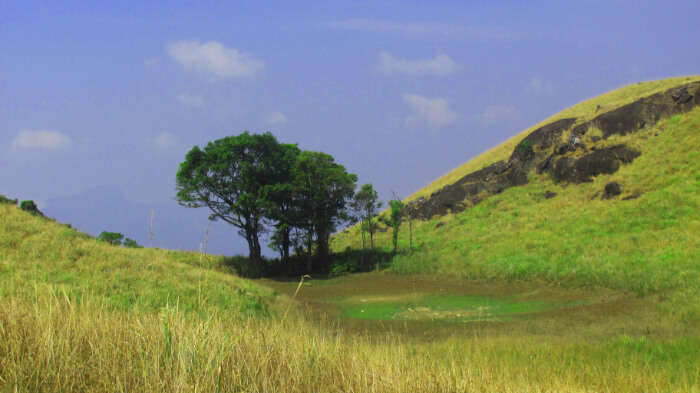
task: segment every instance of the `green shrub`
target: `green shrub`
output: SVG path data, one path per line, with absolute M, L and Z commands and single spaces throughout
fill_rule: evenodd
M 121 245 L 124 235 L 120 233 L 103 231 L 98 237 L 98 240 L 107 242 L 108 243 L 112 245 L 117 245 L 117 246 Z
M 25 211 L 35 215 L 43 216 L 43 214 L 39 211 L 38 207 L 34 201 L 32 200 L 22 200 L 20 204 L 20 208 Z
M 1 194 L 0 195 L 0 204 L 10 204 L 17 205 L 18 201 L 17 199 L 11 199 Z
M 123 243 L 124 247 L 131 248 L 142 248 L 136 241 L 130 238 L 125 238 Z

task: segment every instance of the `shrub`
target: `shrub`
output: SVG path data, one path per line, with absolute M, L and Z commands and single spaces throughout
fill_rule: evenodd
M 520 142 L 516 147 L 516 152 L 522 155 L 527 155 L 534 152 L 532 143 L 529 140 L 525 139 Z
M 35 215 L 43 216 L 43 214 L 39 211 L 38 207 L 33 200 L 22 200 L 20 204 L 20 208 L 25 211 Z
M 123 243 L 124 247 L 131 248 L 142 248 L 136 241 L 130 238 L 125 238 Z
M 18 202 L 17 199 L 11 199 L 1 194 L 0 195 L 0 204 L 10 204 L 17 205 Z
M 98 237 L 98 240 L 107 242 L 108 243 L 112 245 L 121 245 L 122 240 L 124 237 L 124 235 L 120 233 L 103 231 Z

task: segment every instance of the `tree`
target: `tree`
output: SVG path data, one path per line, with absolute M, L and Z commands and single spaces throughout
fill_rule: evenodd
M 333 156 L 320 152 L 303 151 L 298 155 L 293 173 L 293 183 L 298 211 L 298 222 L 294 225 L 303 230 L 307 257 L 306 272 L 311 272 L 313 267 L 312 262 L 313 243 L 315 239 L 320 259 L 325 266 L 329 252 L 329 237 L 339 224 L 348 218 L 346 210 L 347 204 L 353 196 L 357 179 L 356 175 L 348 173 L 342 165 L 335 163 Z
M 125 238 L 123 242 L 123 246 L 127 248 L 141 248 L 141 247 L 136 241 L 132 239 L 127 237 L 128 238 Z
M 268 214 L 272 203 L 271 195 L 274 188 L 280 181 L 280 174 L 284 172 L 285 161 L 281 159 L 285 154 L 285 150 L 271 133 L 251 134 L 245 132 L 239 135 L 226 137 L 208 143 L 204 150 L 195 145 L 187 154 L 185 161 L 180 164 L 176 177 L 177 200 L 181 205 L 194 208 L 207 207 L 211 210 L 210 220 L 220 219 L 238 228 L 248 243 L 250 259 L 255 262 L 262 261 L 261 249 L 259 237 L 264 228 L 264 220 Z
M 359 212 L 360 218 L 360 227 L 363 234 L 363 249 L 364 247 L 364 233 L 368 233 L 370 238 L 370 245 L 372 250 L 374 250 L 374 243 L 373 236 L 377 228 L 377 222 L 375 218 L 382 205 L 382 202 L 378 200 L 378 193 L 374 189 L 372 184 L 364 184 L 353 197 L 352 206 L 354 210 Z
M 289 261 L 290 253 L 290 249 L 292 245 L 291 238 L 292 230 L 299 221 L 299 210 L 297 205 L 295 188 L 292 182 L 293 172 L 300 151 L 296 145 L 290 144 L 281 144 L 282 154 L 279 155 L 278 173 L 276 175 L 276 182 L 271 186 L 269 195 L 272 203 L 269 205 L 268 215 L 274 222 L 275 229 L 271 237 L 270 247 L 275 250 L 279 251 L 281 259 L 285 263 Z
M 42 212 L 38 209 L 38 207 L 34 201 L 32 200 L 24 200 L 20 202 L 20 208 L 25 211 L 33 215 L 42 216 L 43 216 Z
M 398 248 L 398 236 L 399 230 L 403 220 L 403 213 L 404 205 L 402 201 L 397 198 L 389 201 L 390 210 L 388 219 L 384 219 L 381 221 L 388 226 L 392 228 L 392 234 L 393 252 L 395 253 Z
M 98 236 L 98 240 L 106 242 L 112 245 L 118 246 L 121 245 L 124 235 L 120 233 L 104 231 Z

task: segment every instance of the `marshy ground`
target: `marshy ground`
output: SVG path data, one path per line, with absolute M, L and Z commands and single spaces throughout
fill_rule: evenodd
M 602 338 L 623 334 L 665 335 L 670 333 L 668 326 L 660 327 L 645 309 L 645 302 L 634 295 L 602 288 L 592 289 L 559 288 L 535 283 L 484 283 L 452 279 L 438 279 L 434 277 L 394 275 L 381 272 L 372 272 L 332 278 L 317 278 L 305 281 L 296 298 L 309 315 L 316 320 L 328 322 L 325 326 L 357 334 L 383 336 L 390 334 L 420 341 L 442 339 L 467 335 L 546 335 L 552 338 L 573 335 Z M 261 279 L 259 283 L 292 297 L 298 285 L 297 279 Z

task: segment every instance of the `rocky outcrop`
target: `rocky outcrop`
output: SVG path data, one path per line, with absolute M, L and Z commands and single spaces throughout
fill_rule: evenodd
M 630 163 L 642 153 L 621 145 L 614 146 L 594 151 L 579 158 L 565 157 L 558 158 L 551 169 L 552 178 L 556 181 L 564 181 L 572 183 L 592 182 L 592 177 L 602 174 L 611 174 L 616 172 L 622 164 Z
M 463 177 L 453 184 L 446 186 L 430 195 L 408 203 L 407 210 L 412 218 L 428 219 L 436 215 L 459 212 L 478 203 L 489 196 L 503 192 L 507 188 L 528 184 L 527 174 L 534 168 L 538 174 L 549 173 L 554 181 L 560 182 L 579 183 L 591 181 L 594 176 L 614 173 L 624 164 L 631 162 L 642 153 L 623 145 L 600 148 L 595 147 L 600 137 L 591 137 L 593 146 L 586 146 L 580 139 L 593 127 L 599 128 L 605 140 L 613 135 L 624 135 L 654 124 L 663 117 L 685 112 L 700 104 L 700 82 L 692 82 L 663 92 L 654 94 L 597 116 L 592 120 L 576 124 L 577 118 L 561 119 L 538 128 L 523 139 L 516 147 L 506 162 L 500 161 Z M 564 141 L 563 134 L 570 130 L 569 137 Z

